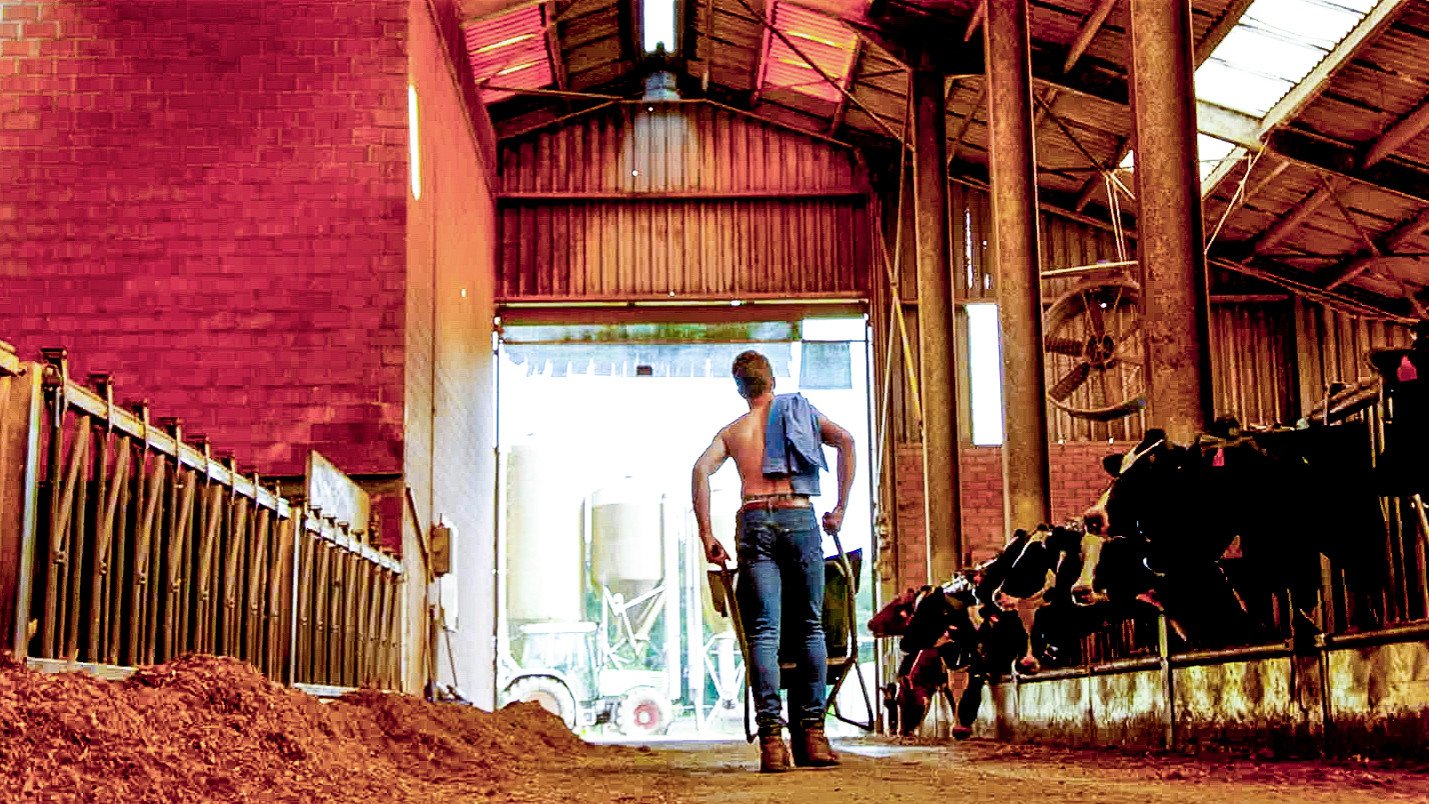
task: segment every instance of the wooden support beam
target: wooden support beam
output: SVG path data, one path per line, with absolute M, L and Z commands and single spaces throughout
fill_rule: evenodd
M 1357 149 L 1353 145 L 1336 141 L 1296 129 L 1282 128 L 1266 136 L 1265 147 L 1282 157 L 1326 175 L 1372 186 L 1379 191 L 1396 195 L 1419 204 L 1429 204 L 1429 171 L 1403 163 L 1382 161 L 1367 167 L 1361 166 Z
M 568 89 L 567 78 L 567 71 L 558 30 L 558 20 L 556 3 L 552 0 L 542 4 L 542 11 L 547 23 L 545 27 L 545 35 L 549 58 L 551 62 L 553 76 L 557 89 L 563 91 Z
M 1429 127 L 1429 100 L 1426 100 L 1410 114 L 1397 122 L 1381 135 L 1366 155 L 1362 167 L 1370 167 L 1397 151 Z
M 1393 229 L 1375 241 L 1375 246 L 1381 254 L 1392 255 L 1401 250 L 1412 240 L 1429 228 L 1429 208 L 1425 208 L 1412 217 L 1402 221 Z M 1327 278 L 1325 290 L 1334 290 L 1362 273 L 1374 264 L 1378 256 L 1372 252 L 1367 254 L 1360 254 L 1336 264 L 1325 270 Z
M 1338 190 L 1338 186 L 1331 185 L 1317 188 L 1313 193 L 1254 240 L 1253 251 L 1257 256 L 1267 254 L 1286 237 L 1291 234 L 1323 206 L 1331 201 L 1334 192 Z
M 1063 72 L 1070 72 L 1084 53 L 1091 42 L 1099 31 L 1118 0 L 1101 0 L 1097 7 L 1085 18 L 1076 38 L 1070 48 L 1063 66 Z
M 858 73 L 859 63 L 863 55 L 864 41 L 863 36 L 858 36 L 855 40 L 853 52 L 849 64 L 849 68 L 843 80 L 844 95 L 840 100 L 833 116 L 827 133 L 832 136 L 842 123 L 845 116 L 848 104 L 848 97 L 852 96 L 856 74 Z
M 1374 316 L 1409 324 L 1412 319 L 1401 310 L 1392 309 L 1390 305 L 1391 299 L 1356 288 L 1347 288 L 1337 291 L 1330 291 L 1305 281 L 1304 272 L 1289 268 L 1274 262 L 1262 259 L 1247 261 L 1213 257 L 1208 262 L 1218 267 L 1282 286 L 1309 300 L 1346 310 L 1357 314 Z
M 1034 112 L 1032 125 L 1034 134 L 1040 129 L 1042 124 L 1051 112 L 1051 106 L 1058 97 L 1059 91 L 1055 86 L 1045 88 L 1041 95 L 1037 97 L 1037 107 Z M 1066 129 L 1062 127 L 1065 133 Z
M 982 0 L 974 12 L 964 32 L 963 39 L 964 42 L 969 42 L 973 40 L 974 35 L 984 22 L 986 17 L 987 7 L 986 0 Z

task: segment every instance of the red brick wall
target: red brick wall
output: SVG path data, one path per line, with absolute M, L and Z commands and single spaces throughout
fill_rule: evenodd
M 349 473 L 396 472 L 402 467 L 402 426 L 406 164 L 406 0 L 298 3 L 275 0 L 36 0 L 0 5 L 0 335 L 32 358 L 41 346 L 67 346 L 75 372 L 111 371 L 121 399 L 149 399 L 157 416 L 180 415 L 188 433 L 209 435 L 218 449 L 235 451 L 241 466 L 268 474 L 301 473 L 307 448 L 316 447 Z
M 974 563 L 990 557 L 1003 547 L 1007 533 L 1003 524 L 1002 447 L 963 447 L 960 462 L 960 494 L 964 545 Z M 1050 445 L 1052 510 L 1054 521 L 1061 522 L 1078 516 L 1101 495 L 1108 479 L 1100 463 L 1104 455 L 1127 450 L 1135 445 L 1098 442 L 1077 442 Z M 898 563 L 894 576 L 897 589 L 926 583 L 926 549 L 924 541 L 922 458 L 920 444 L 899 444 L 896 452 L 897 526 L 896 539 Z M 1032 528 L 1039 523 L 1016 523 L 1016 527 Z

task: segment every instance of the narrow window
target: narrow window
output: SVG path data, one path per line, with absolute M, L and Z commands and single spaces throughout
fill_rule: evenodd
M 411 188 L 414 200 L 419 200 L 421 193 L 421 183 L 419 123 L 417 90 L 414 85 L 409 84 L 408 92 L 409 110 L 409 148 L 410 152 L 409 169 L 411 184 Z
M 654 53 L 663 48 L 664 52 L 673 54 L 676 46 L 675 27 L 675 0 L 643 0 L 643 45 L 646 53 Z
M 970 304 L 965 307 L 967 313 L 969 345 L 969 374 L 971 397 L 972 440 L 975 445 L 1001 445 L 1004 439 L 1001 382 L 1001 368 L 999 334 L 998 309 L 995 304 Z

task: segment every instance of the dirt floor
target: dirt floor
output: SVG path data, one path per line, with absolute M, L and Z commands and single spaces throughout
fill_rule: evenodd
M 0 802 L 26 804 L 559 804 L 714 804 L 861 802 L 925 804 L 1027 801 L 1042 804 L 1208 804 L 1212 802 L 1337 802 L 1345 804 L 1429 801 L 1429 772 L 1369 763 L 1257 762 L 1017 746 L 981 741 L 934 746 L 868 738 L 836 741 L 846 760 L 841 768 L 758 775 L 756 749 L 743 742 L 661 742 L 653 745 L 589 745 L 536 704 L 520 704 L 495 712 L 364 690 L 325 702 L 275 684 L 236 660 L 192 655 L 164 665 L 142 668 L 126 681 L 112 682 L 77 673 L 41 674 L 0 657 Z
M 804 804 L 808 802 L 964 803 L 1030 801 L 1040 804 L 1180 804 L 1300 802 L 1370 803 L 1429 802 L 1429 774 L 1354 764 L 1227 761 L 1006 745 L 979 741 L 946 746 L 912 745 L 871 739 L 836 743 L 846 760 L 841 768 L 797 771 L 779 775 L 758 775 L 755 748 L 741 743 L 663 743 L 648 747 L 610 747 L 570 762 L 540 762 L 520 784 L 484 800 L 536 804 L 587 802 L 595 804 Z

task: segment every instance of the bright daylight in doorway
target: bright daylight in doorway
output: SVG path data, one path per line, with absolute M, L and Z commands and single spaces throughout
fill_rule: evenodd
M 767 355 L 775 368 L 777 392 L 800 391 L 824 414 L 852 431 L 860 451 L 855 489 L 842 534 L 842 548 L 863 568 L 857 622 L 865 622 L 872 610 L 868 566 L 873 543 L 868 490 L 868 365 L 863 318 L 717 326 L 722 333 L 741 328 L 760 342 L 700 341 L 701 326 L 628 325 L 621 327 L 506 327 L 500 369 L 504 591 L 501 620 L 502 689 L 547 683 L 549 701 L 576 710 L 575 721 L 591 735 L 694 735 L 728 737 L 741 733 L 743 669 L 729 623 L 713 610 L 691 509 L 690 469 L 715 432 L 746 411 L 729 373 L 734 356 L 751 347 Z M 739 484 L 731 463 L 712 478 L 714 529 L 732 555 Z M 845 686 L 840 705 L 855 719 L 869 715 L 853 679 Z M 837 483 L 826 475 L 814 507 L 822 513 L 835 503 Z M 837 546 L 825 537 L 825 556 L 836 556 Z M 563 685 L 534 680 L 559 674 Z

